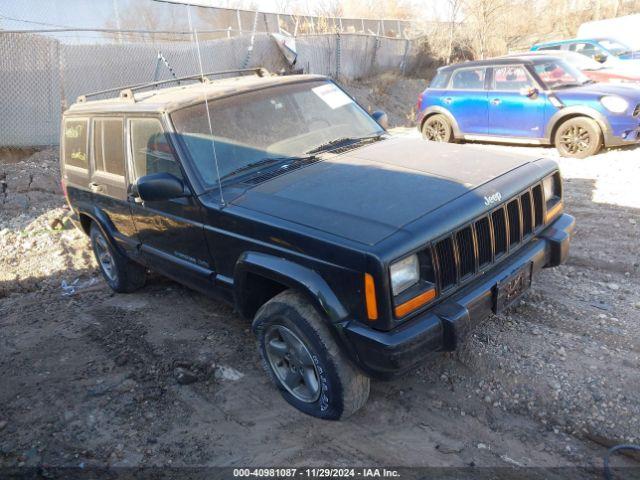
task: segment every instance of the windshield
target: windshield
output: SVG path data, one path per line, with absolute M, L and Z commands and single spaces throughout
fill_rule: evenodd
M 599 41 L 600 45 L 607 50 L 613 55 L 617 57 L 630 53 L 631 49 L 627 46 L 623 44 L 613 40 L 606 39 Z
M 203 182 L 208 186 L 214 186 L 218 180 L 213 155 L 211 140 L 215 140 L 215 150 L 221 180 L 256 167 L 300 157 L 308 157 L 308 153 L 318 151 L 341 142 L 385 133 L 378 123 L 332 82 L 322 80 L 276 86 L 210 101 L 208 107 L 213 135 L 211 137 L 205 102 L 178 110 L 171 115 L 178 136 L 184 143 Z
M 591 81 L 580 71 L 563 60 L 557 59 L 553 59 L 534 64 L 535 71 L 547 88 L 554 90 L 571 87 L 580 86 Z
M 569 51 L 564 51 L 562 57 L 569 63 L 580 70 L 599 70 L 605 68 L 602 64 L 585 55 Z

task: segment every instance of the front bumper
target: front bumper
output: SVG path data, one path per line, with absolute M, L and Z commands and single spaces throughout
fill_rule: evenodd
M 354 359 L 365 372 L 376 377 L 391 377 L 407 371 L 421 363 L 424 358 L 434 352 L 455 350 L 472 326 L 488 316 L 493 310 L 495 285 L 501 280 L 507 277 L 524 265 L 531 261 L 533 275 L 542 268 L 556 266 L 564 262 L 568 256 L 570 237 L 576 222 L 572 216 L 563 214 L 518 252 L 436 306 L 390 331 L 380 331 L 372 329 L 357 321 L 352 321 L 343 327 L 343 334 Z
M 604 129 L 604 143 L 606 147 L 629 145 L 640 143 L 640 121 L 635 117 L 628 117 L 622 116 L 611 120 L 610 119 L 608 127 Z

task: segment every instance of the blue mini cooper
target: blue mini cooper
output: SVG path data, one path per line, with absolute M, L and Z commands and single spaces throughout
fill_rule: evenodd
M 541 55 L 537 57 L 509 57 L 464 63 L 440 68 L 428 88 L 419 95 L 417 109 L 418 127 L 427 140 L 446 142 L 468 140 L 547 145 L 555 145 L 562 156 L 582 158 L 595 154 L 603 147 L 640 143 L 640 91 L 638 87 L 595 83 L 559 57 Z

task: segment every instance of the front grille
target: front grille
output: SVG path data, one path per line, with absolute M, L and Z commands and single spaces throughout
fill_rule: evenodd
M 481 267 L 491 263 L 493 257 L 491 233 L 489 219 L 488 217 L 484 217 L 476 222 L 475 226 L 478 246 L 478 262 Z
M 520 240 L 520 209 L 517 199 L 508 203 L 507 208 L 509 223 L 509 243 L 512 245 L 517 244 Z
M 497 258 L 506 252 L 507 248 L 507 232 L 506 225 L 504 208 L 501 208 L 493 212 L 492 217 L 492 222 L 494 234 L 494 246 L 495 258 Z
M 436 243 L 435 248 L 436 254 L 439 260 L 439 271 L 441 290 L 444 290 L 456 284 L 456 262 L 455 262 L 453 246 L 451 237 L 448 237 Z
M 466 227 L 456 233 L 456 243 L 459 254 L 460 270 L 460 277 L 463 278 L 474 273 L 475 269 L 475 260 L 474 245 L 471 227 Z
M 491 213 L 465 225 L 435 243 L 432 249 L 433 262 L 437 269 L 437 281 L 441 291 L 449 289 L 471 278 L 502 257 L 516 249 L 543 224 L 543 193 L 541 184 L 536 184 L 530 189 L 502 204 Z
M 526 237 L 532 233 L 534 228 L 533 221 L 533 212 L 531 200 L 531 192 L 526 192 L 520 196 L 520 201 L 522 213 L 522 231 L 523 237 Z

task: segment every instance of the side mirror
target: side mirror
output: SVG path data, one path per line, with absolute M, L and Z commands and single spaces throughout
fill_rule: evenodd
M 600 53 L 598 54 L 597 54 L 592 58 L 596 61 L 600 63 L 605 63 L 607 60 L 607 55 Z
M 376 122 L 384 129 L 387 130 L 389 125 L 388 124 L 388 117 L 386 113 L 382 111 L 374 111 L 371 115 Z
M 520 94 L 527 97 L 532 99 L 537 97 L 539 93 L 538 89 L 533 87 L 525 87 L 521 89 L 520 90 Z
M 179 179 L 173 175 L 168 173 L 157 173 L 140 177 L 132 188 L 132 194 L 137 194 L 144 201 L 164 201 L 187 196 L 184 183 Z

